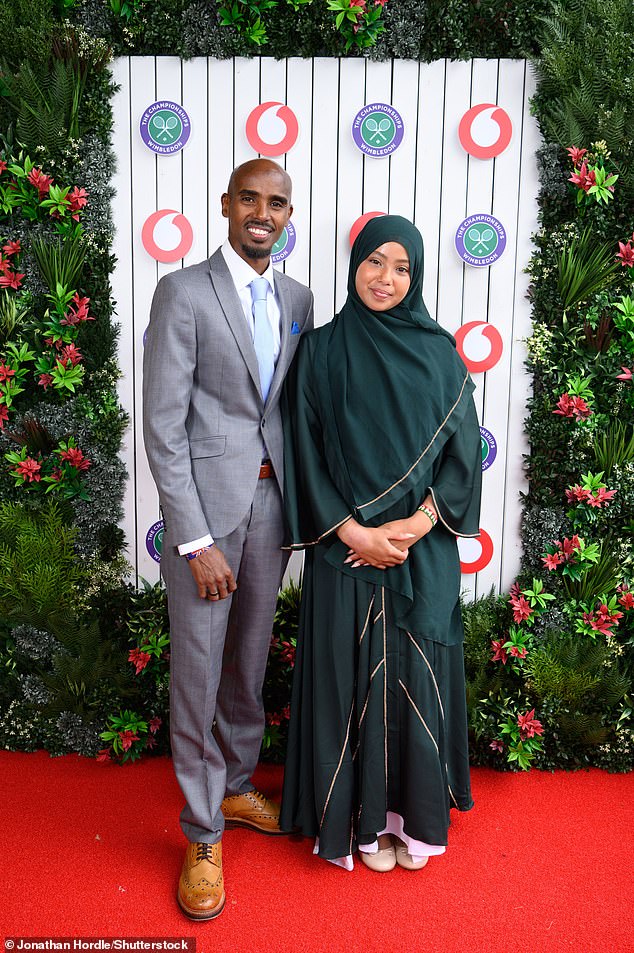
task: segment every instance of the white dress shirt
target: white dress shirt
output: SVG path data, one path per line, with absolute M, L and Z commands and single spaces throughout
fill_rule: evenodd
M 274 270 L 271 261 L 263 275 L 259 275 L 244 259 L 240 257 L 227 240 L 221 247 L 221 252 L 229 270 L 233 282 L 241 302 L 245 319 L 248 325 L 253 338 L 254 332 L 254 319 L 252 311 L 252 300 L 250 284 L 255 278 L 264 277 L 269 284 L 267 295 L 267 315 L 272 328 L 274 344 L 274 361 L 277 361 L 280 351 L 280 322 L 281 314 L 275 291 Z M 183 556 L 196 550 L 214 543 L 213 538 L 209 533 L 200 538 L 178 546 L 178 553 Z

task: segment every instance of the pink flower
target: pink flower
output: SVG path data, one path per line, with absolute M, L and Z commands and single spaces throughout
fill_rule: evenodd
M 127 730 L 118 733 L 120 738 L 122 747 L 124 751 L 129 750 L 133 743 L 134 742 L 140 740 L 138 735 L 131 730 Z
M 15 370 L 9 366 L 4 364 L 5 363 L 0 363 L 0 382 L 4 383 L 16 374 Z
M 594 630 L 600 632 L 608 637 L 613 636 L 612 627 L 619 625 L 619 619 L 623 618 L 623 613 L 616 611 L 611 611 L 606 604 L 601 604 L 599 608 L 589 613 L 583 613 L 583 621 Z
M 146 748 L 151 750 L 157 747 L 157 742 L 156 738 L 152 735 L 148 735 L 146 739 Z
M 9 257 L 15 254 L 19 254 L 21 251 L 21 245 L 19 240 L 14 241 L 10 241 L 5 244 L 2 249 L 5 254 Z
M 110 752 L 110 748 L 105 748 L 100 750 L 95 759 L 99 762 L 109 762 L 111 759 Z
M 557 552 L 553 554 L 548 554 L 542 558 L 542 560 L 548 569 L 551 571 L 555 570 L 564 560 L 563 553 Z
M 33 458 L 27 457 L 26 459 L 20 462 L 12 472 L 24 478 L 26 482 L 40 482 L 41 478 L 40 469 L 41 471 L 41 464 Z
M 0 430 L 4 429 L 4 426 L 8 419 L 9 415 L 8 407 L 4 404 L 0 404 Z
M 616 379 L 626 381 L 632 381 L 634 374 L 634 369 L 630 369 L 626 367 L 622 366 L 621 369 L 623 373 L 619 375 L 616 375 Z
M 68 462 L 72 466 L 81 471 L 86 470 L 91 466 L 91 462 L 89 459 L 85 458 L 83 453 L 79 448 L 71 447 L 66 450 L 62 451 L 60 455 L 61 459 Z
M 517 720 L 520 731 L 520 735 L 523 740 L 539 735 L 543 734 L 543 727 L 540 721 L 534 718 L 535 713 L 535 709 L 532 710 L 523 715 L 519 715 Z
M 581 397 L 575 396 L 573 399 L 573 414 L 577 420 L 585 419 L 592 415 L 592 411 Z
M 53 178 L 44 174 L 41 170 L 33 168 L 28 176 L 28 180 L 32 185 L 38 189 L 40 200 L 44 194 L 48 193 L 53 182 Z
M 622 266 L 631 268 L 634 267 L 634 249 L 629 242 L 632 240 L 628 240 L 627 244 L 619 241 L 619 253 L 617 253 L 615 257 L 621 260 Z
M 384 7 L 388 0 L 374 0 L 374 5 Z
M 504 751 L 504 745 L 502 741 L 498 739 L 495 739 L 490 743 L 489 747 L 495 751 L 500 752 Z
M 135 665 L 135 675 L 139 675 L 142 670 L 146 667 L 151 658 L 150 654 L 137 648 L 129 650 L 128 661 Z
M 588 501 L 588 505 L 595 508 L 600 508 L 612 500 L 617 491 L 615 490 L 608 490 L 602 487 L 597 490 L 595 494 L 590 494 Z
M 520 623 L 525 620 L 529 619 L 533 614 L 533 610 L 524 596 L 520 595 L 517 599 L 512 599 L 510 600 L 513 610 L 513 615 L 515 623 Z
M 83 357 L 81 353 L 74 343 L 70 343 L 63 348 L 60 355 L 60 359 L 65 365 L 69 360 L 73 367 L 80 363 L 82 361 Z
M 511 599 L 516 598 L 520 595 L 521 591 L 519 587 L 519 582 L 515 581 L 510 588 L 509 593 Z
M 504 647 L 504 642 L 501 640 L 491 640 L 491 647 L 493 650 L 492 661 L 501 661 L 503 665 L 506 664 L 509 655 Z
M 594 170 L 588 171 L 587 165 L 584 161 L 579 169 L 575 169 L 575 170 L 568 180 L 582 190 L 587 193 L 591 187 L 596 183 L 596 178 Z
M 528 651 L 526 646 L 510 646 L 509 652 L 512 657 L 520 658 L 522 659 L 526 657 Z
M 591 495 L 590 491 L 577 484 L 565 491 L 566 499 L 570 503 L 586 502 Z
M 162 723 L 162 719 L 158 716 L 154 716 L 149 722 L 148 726 L 150 733 L 154 735 L 159 729 Z
M 571 159 L 574 167 L 577 167 L 583 156 L 587 153 L 587 149 L 572 146 L 567 149 L 567 152 Z
M 0 160 L 0 174 L 6 170 L 7 168 L 7 164 L 4 160 Z
M 553 411 L 554 414 L 569 417 L 573 417 L 573 404 L 572 399 L 568 393 L 564 393 L 559 399 L 557 403 L 557 409 Z
M 53 382 L 53 378 L 50 374 L 46 373 L 42 373 L 38 379 L 38 385 L 43 387 L 46 391 Z

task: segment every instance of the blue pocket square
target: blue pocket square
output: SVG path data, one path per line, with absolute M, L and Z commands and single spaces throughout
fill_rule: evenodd
M 291 334 L 299 334 L 300 332 L 300 328 L 298 324 L 294 321 L 292 324 L 291 329 Z

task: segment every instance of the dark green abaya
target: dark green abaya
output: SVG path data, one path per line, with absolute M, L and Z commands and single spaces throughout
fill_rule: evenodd
M 372 844 L 386 825 L 387 811 L 402 817 L 407 836 L 438 847 L 446 844 L 451 805 L 467 811 L 472 805 L 469 780 L 461 621 L 458 602 L 460 574 L 456 535 L 478 536 L 481 465 L 479 428 L 472 399 L 473 385 L 449 335 L 429 318 L 422 300 L 423 240 L 412 224 L 396 215 L 371 219 L 352 246 L 346 305 L 330 324 L 307 335 L 301 342 L 296 362 L 286 384 L 285 471 L 287 511 L 293 548 L 306 548 L 301 615 L 293 691 L 281 824 L 319 837 L 319 855 L 329 859 L 347 857 L 360 844 Z M 351 516 L 369 527 L 411 516 L 430 492 L 439 516 L 438 525 L 411 548 L 405 564 L 385 570 L 345 565 L 347 550 L 334 531 Z M 385 313 L 365 307 L 355 289 L 356 270 L 370 253 L 391 240 L 408 250 L 411 284 L 403 303 Z

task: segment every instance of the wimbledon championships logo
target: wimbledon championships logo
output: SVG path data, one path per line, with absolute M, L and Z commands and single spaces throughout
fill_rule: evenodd
M 468 264 L 480 267 L 491 265 L 500 258 L 506 246 L 506 235 L 504 227 L 499 220 L 491 215 L 483 214 L 476 214 L 467 218 L 462 222 L 457 230 L 455 238 L 455 247 L 461 258 Z
M 375 158 L 383 158 L 389 156 L 398 148 L 402 141 L 404 133 L 403 121 L 399 113 L 391 105 L 383 103 L 374 103 L 366 106 L 357 113 L 352 124 L 352 133 L 355 144 L 365 155 Z
M 188 141 L 191 130 L 190 122 L 187 112 L 179 105 L 170 101 L 157 101 L 150 105 L 143 114 L 140 121 L 140 134 L 146 145 L 155 153 L 161 155 L 170 155 L 179 152 Z
M 492 433 L 480 425 L 482 469 L 483 472 L 489 468 L 495 460 L 497 455 L 497 444 Z
M 151 526 L 146 535 L 146 548 L 149 554 L 156 562 L 160 563 L 161 558 L 164 530 L 164 521 L 160 520 Z
M 285 260 L 291 255 L 296 243 L 296 232 L 294 227 L 291 222 L 288 222 L 277 242 L 273 245 L 271 253 L 271 260 L 275 265 Z

